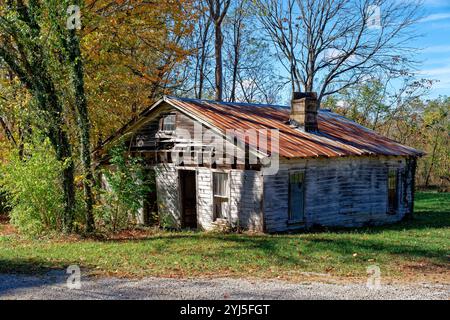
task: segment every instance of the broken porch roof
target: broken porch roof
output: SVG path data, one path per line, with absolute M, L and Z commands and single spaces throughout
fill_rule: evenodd
M 140 117 L 145 117 L 149 115 L 164 101 L 186 114 L 198 119 L 225 134 L 227 130 L 274 129 L 279 130 L 279 155 L 287 158 L 330 157 L 373 155 L 398 156 L 421 156 L 425 153 L 410 147 L 405 146 L 340 115 L 327 110 L 320 109 L 318 115 L 318 132 L 305 132 L 293 127 L 289 123 L 290 111 L 289 107 L 273 105 L 267 105 L 240 103 L 232 103 L 164 96 L 162 99 L 149 108 L 142 112 Z M 119 131 L 120 135 L 127 132 L 134 123 L 130 123 Z M 270 149 L 270 136 L 267 145 Z

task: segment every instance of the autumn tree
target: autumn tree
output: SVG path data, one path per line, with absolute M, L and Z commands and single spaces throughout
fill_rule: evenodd
M 87 0 L 83 17 L 83 36 L 81 40 L 81 46 L 85 61 L 84 67 L 86 75 L 85 83 L 93 129 L 93 139 L 94 143 L 104 139 L 133 118 L 143 109 L 152 103 L 162 95 L 175 92 L 184 80 L 180 67 L 184 63 L 193 48 L 185 46 L 185 41 L 191 34 L 198 15 L 194 8 L 194 2 L 190 0 L 176 1 L 133 1 Z
M 80 158 L 82 163 L 84 176 L 83 183 L 85 206 L 85 212 L 86 232 L 91 232 L 95 229 L 93 211 L 94 199 L 92 190 L 95 183 L 91 158 L 91 128 L 89 116 L 87 97 L 85 90 L 85 85 L 84 64 L 80 46 L 80 40 L 76 30 L 81 28 L 81 21 L 75 21 L 81 17 L 77 15 L 77 10 L 83 10 L 82 1 L 78 0 L 70 1 L 59 1 L 61 8 L 67 10 L 70 16 L 66 20 L 65 28 L 61 24 L 62 19 L 58 19 L 58 14 L 53 14 L 53 24 L 58 31 L 60 43 L 67 55 L 67 61 L 70 66 L 70 70 L 75 100 L 76 113 L 75 118 L 76 118 L 79 131 L 80 149 Z M 59 7 L 54 5 L 53 10 Z

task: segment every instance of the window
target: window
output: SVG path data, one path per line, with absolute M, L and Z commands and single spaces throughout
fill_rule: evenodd
M 302 171 L 297 171 L 293 172 L 290 172 L 289 181 L 289 221 L 300 222 L 304 221 L 305 193 L 305 173 Z
M 228 200 L 228 174 L 220 172 L 213 172 L 213 180 L 214 214 L 214 220 L 221 218 L 227 218 Z
M 388 212 L 392 214 L 396 212 L 397 208 L 398 200 L 398 173 L 396 169 L 390 169 L 388 175 Z
M 170 114 L 165 116 L 161 119 L 161 130 L 163 131 L 167 131 L 172 132 L 170 131 L 175 131 L 176 125 L 176 115 L 174 114 Z

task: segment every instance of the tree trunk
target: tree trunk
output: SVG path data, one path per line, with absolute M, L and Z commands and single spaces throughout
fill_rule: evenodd
M 17 146 L 17 144 L 13 135 L 11 131 L 6 123 L 0 115 L 0 123 L 3 129 L 8 140 L 12 142 L 14 146 Z
M 200 59 L 199 74 L 199 87 L 197 97 L 197 98 L 202 100 L 205 75 L 205 70 L 206 56 L 206 47 L 208 31 L 208 27 L 206 31 L 205 29 L 205 34 L 203 39 L 202 40 L 202 47 Z
M 67 233 L 71 233 L 73 228 L 73 223 L 75 212 L 76 201 L 75 198 L 74 175 L 75 168 L 74 163 L 71 159 L 65 168 L 64 166 L 63 173 L 63 189 L 65 202 L 63 219 L 62 220 L 62 226 L 63 232 Z M 69 141 L 66 133 L 60 130 L 60 138 L 62 142 L 62 147 L 60 151 L 59 161 L 64 162 L 72 157 L 72 153 L 69 146 Z
M 62 231 L 66 233 L 72 232 L 74 214 L 76 202 L 75 197 L 74 174 L 75 168 L 72 156 L 72 152 L 69 139 L 60 122 L 59 125 L 54 127 L 49 128 L 48 136 L 56 152 L 56 158 L 59 162 L 64 164 L 62 175 L 62 182 L 64 202 L 64 209 L 62 219 Z
M 223 36 L 222 31 L 221 24 L 215 23 L 215 56 L 216 60 L 215 73 L 215 78 L 216 82 L 215 87 L 215 101 L 223 101 L 223 71 L 222 56 Z
M 240 46 L 241 40 L 240 29 L 241 27 L 239 22 L 238 28 L 236 37 L 236 41 L 234 45 L 234 59 L 233 63 L 232 80 L 232 85 L 230 99 L 231 103 L 236 101 L 236 95 L 237 81 L 238 71 L 240 59 Z
M 77 122 L 80 132 L 80 151 L 84 174 L 84 178 L 83 185 L 86 209 L 85 214 L 86 232 L 89 233 L 94 230 L 94 226 L 93 207 L 94 201 L 92 189 L 94 185 L 94 176 L 92 170 L 92 166 L 90 144 L 90 126 L 87 103 L 84 86 L 84 73 L 79 40 L 74 29 L 69 31 L 68 40 L 69 58 L 72 65 L 72 76 L 75 92 L 77 115 Z

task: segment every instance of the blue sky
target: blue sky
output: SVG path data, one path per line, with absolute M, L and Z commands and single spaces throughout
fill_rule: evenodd
M 439 80 L 433 87 L 430 93 L 430 98 L 434 98 L 440 95 L 445 95 L 450 96 L 450 0 L 424 0 L 423 13 L 424 17 L 420 23 L 418 30 L 423 36 L 414 44 L 422 49 L 419 55 L 420 64 L 418 67 L 419 76 L 425 78 Z

